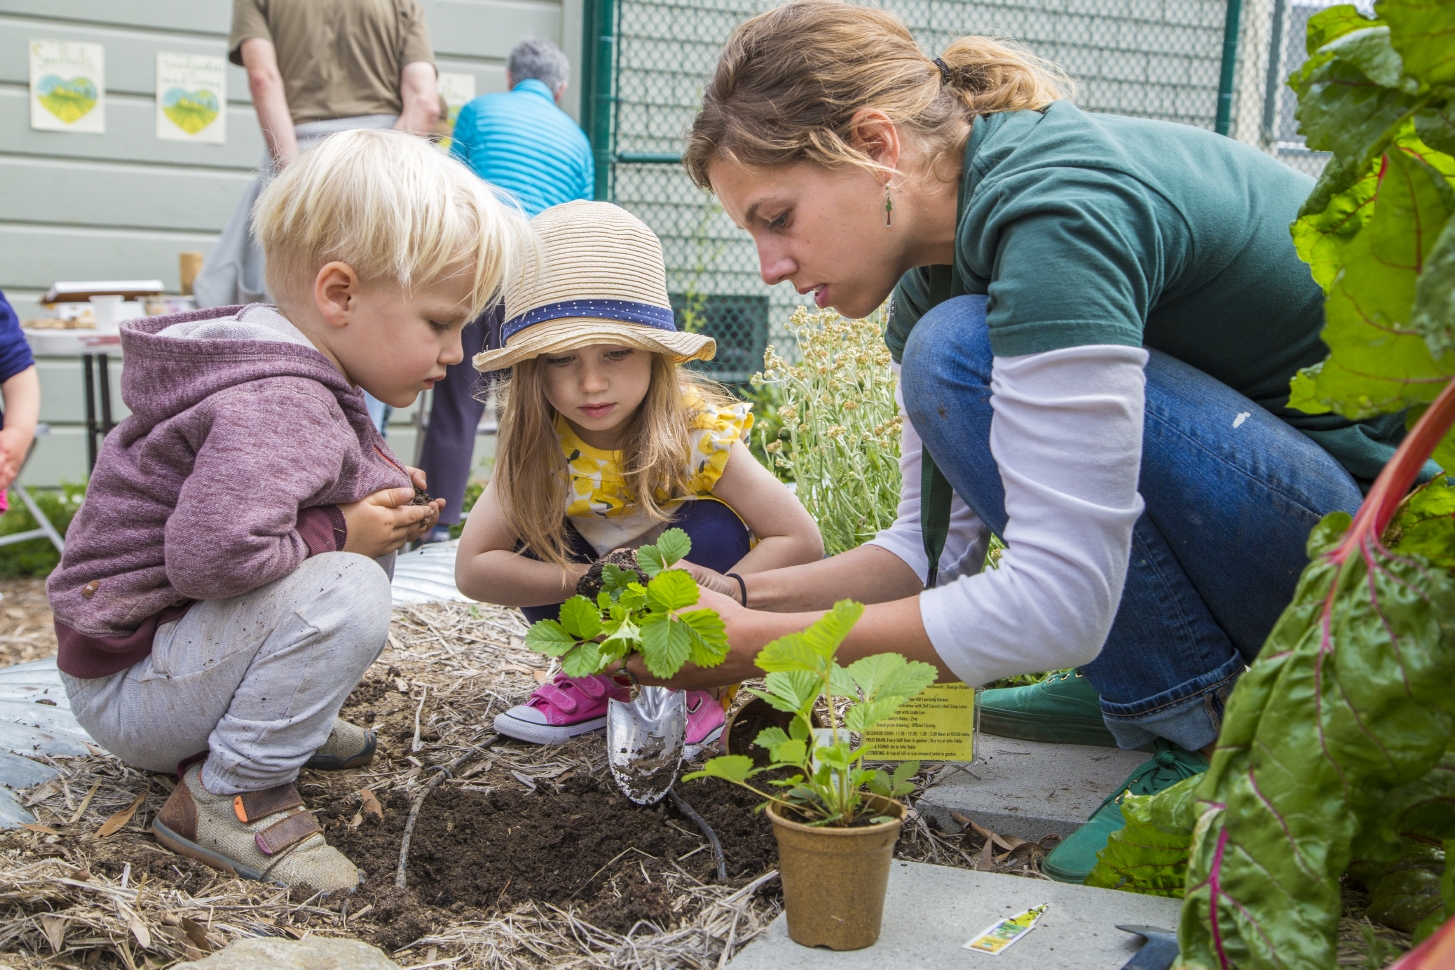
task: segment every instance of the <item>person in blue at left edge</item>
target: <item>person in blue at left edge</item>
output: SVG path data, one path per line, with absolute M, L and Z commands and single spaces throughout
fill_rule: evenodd
M 506 76 L 508 91 L 477 97 L 461 108 L 452 135 L 452 153 L 482 178 L 520 205 L 527 217 L 564 202 L 593 198 L 594 168 L 590 143 L 577 123 L 559 107 L 569 82 L 569 60 L 551 41 L 528 37 L 515 44 L 508 57 Z M 499 307 L 471 323 L 463 333 L 465 361 L 448 368 L 446 378 L 435 385 L 428 429 L 418 465 L 426 472 L 433 496 L 447 500 L 438 525 L 423 541 L 432 542 L 448 540 L 450 527 L 458 523 L 473 455 L 475 432 L 484 410 L 483 389 L 476 386 L 479 376 L 468 362 L 481 350 L 498 348 Z
M 16 314 L 0 291 L 0 395 L 3 399 L 3 409 L 0 413 L 0 513 L 8 509 L 7 491 L 19 473 L 34 438 L 39 411 L 40 391 L 36 367 Z

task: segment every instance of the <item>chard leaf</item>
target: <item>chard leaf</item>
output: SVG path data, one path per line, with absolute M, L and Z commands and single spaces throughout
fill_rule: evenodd
M 1097 862 L 1085 884 L 1090 886 L 1182 898 L 1190 845 L 1198 812 L 1192 795 L 1201 778 L 1195 776 L 1177 783 L 1155 796 L 1128 795 L 1123 798 L 1121 809 L 1126 825 L 1111 836 L 1105 849 L 1098 853 Z
M 1455 104 L 1448 101 L 1427 106 L 1416 114 L 1414 122 L 1417 137 L 1426 145 L 1447 155 L 1455 155 Z
M 525 640 L 526 646 L 535 651 L 551 656 L 560 656 L 576 645 L 577 639 L 567 632 L 557 620 L 539 620 L 529 628 Z
M 1415 288 L 1415 300 L 1411 318 L 1411 327 L 1423 336 L 1430 349 L 1436 354 L 1448 354 L 1455 349 L 1455 219 L 1449 219 L 1428 253 Z
M 1403 58 L 1405 70 L 1424 86 L 1455 83 L 1455 4 L 1426 0 L 1381 0 L 1377 9 L 1381 18 L 1389 23 L 1392 44 Z
M 696 583 L 685 570 L 670 569 L 658 573 L 649 583 L 646 590 L 646 604 L 653 612 L 664 613 L 682 609 L 698 602 L 700 594 Z
M 586 677 L 599 673 L 603 667 L 603 660 L 598 644 L 588 641 L 580 644 L 562 657 L 562 669 L 567 676 L 575 678 Z
M 1306 37 L 1306 53 L 1312 56 L 1321 48 L 1347 33 L 1377 25 L 1382 22 L 1366 18 L 1354 4 L 1341 4 L 1323 9 L 1308 19 Z
M 1330 194 L 1317 209 L 1312 208 L 1314 198 L 1318 196 L 1320 187 L 1316 186 L 1315 194 L 1290 229 L 1300 258 L 1309 265 L 1314 279 L 1327 294 L 1345 263 L 1344 249 L 1372 215 L 1380 167 L 1379 163 L 1370 163 L 1352 184 L 1340 191 Z
M 714 610 L 702 609 L 679 614 L 677 620 L 686 626 L 690 637 L 690 662 L 697 666 L 705 668 L 716 666 L 726 658 L 729 648 L 724 622 Z
M 1385 25 L 1364 28 L 1342 35 L 1318 50 L 1318 57 L 1289 80 L 1300 96 L 1295 116 L 1310 148 L 1331 152 L 1343 160 L 1361 160 L 1376 156 L 1402 118 L 1415 108 L 1417 83 L 1405 77 L 1400 57 L 1390 42 L 1390 30 Z
M 648 669 L 654 676 L 665 679 L 674 676 L 689 659 L 691 648 L 691 635 L 687 626 L 666 613 L 654 613 L 644 616 L 641 625 L 641 653 Z
M 1342 248 L 1344 266 L 1328 294 L 1323 340 L 1330 348 L 1330 357 L 1315 369 L 1304 370 L 1294 385 L 1292 405 L 1311 411 L 1310 402 L 1355 420 L 1403 409 L 1411 403 L 1431 402 L 1455 371 L 1455 354 L 1435 360 L 1422 336 L 1409 325 L 1418 279 L 1434 234 L 1443 228 L 1455 206 L 1455 198 L 1442 174 L 1407 150 L 1391 151 L 1379 183 L 1374 211 L 1367 224 Z
M 560 608 L 560 625 L 565 632 L 581 640 L 592 640 L 602 632 L 602 622 L 599 608 L 584 596 L 576 595 L 567 600 Z
M 1358 831 L 1386 813 L 1388 793 L 1426 777 L 1440 762 L 1455 733 L 1455 628 L 1455 576 L 1417 560 L 1385 551 L 1370 534 L 1351 533 L 1306 568 L 1293 599 L 1227 703 L 1223 729 L 1210 768 L 1195 788 L 1201 814 L 1191 850 L 1181 928 L 1182 959 L 1188 966 L 1258 968 L 1335 966 L 1340 902 L 1339 878 L 1350 862 Z M 1454 532 L 1455 520 L 1442 520 Z
M 1455 515 L 1455 490 L 1446 476 L 1440 476 L 1410 495 L 1384 534 L 1383 541 L 1386 547 L 1405 555 L 1416 554 L 1444 569 L 1455 569 L 1455 535 L 1450 528 L 1451 517 Z

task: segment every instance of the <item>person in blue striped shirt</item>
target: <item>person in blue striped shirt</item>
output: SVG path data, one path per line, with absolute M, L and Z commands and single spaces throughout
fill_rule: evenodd
M 452 153 L 479 176 L 514 201 L 531 217 L 554 205 L 593 198 L 594 170 L 591 146 L 578 124 L 559 107 L 569 80 L 569 61 L 559 47 L 547 40 L 526 37 L 515 45 L 508 56 L 506 78 L 508 91 L 477 97 L 461 108 L 452 135 Z M 446 378 L 435 385 L 428 428 L 418 464 L 425 471 L 432 495 L 447 501 L 437 526 L 424 542 L 448 540 L 451 526 L 458 523 L 472 460 L 476 429 L 483 413 L 484 389 L 476 385 L 479 378 L 469 361 L 486 346 L 492 327 L 499 333 L 498 306 L 470 324 L 462 335 L 466 357 L 460 364 L 448 367 Z

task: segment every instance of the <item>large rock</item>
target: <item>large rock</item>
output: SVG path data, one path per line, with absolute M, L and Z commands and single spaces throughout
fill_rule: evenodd
M 302 940 L 267 937 L 240 939 L 202 960 L 176 965 L 173 970 L 400 970 L 399 966 L 377 948 L 357 940 L 311 936 Z

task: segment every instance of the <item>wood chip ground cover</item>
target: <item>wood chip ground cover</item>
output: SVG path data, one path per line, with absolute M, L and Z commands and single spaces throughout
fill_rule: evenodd
M 540 747 L 493 737 L 492 715 L 524 698 L 548 674 L 544 658 L 523 647 L 524 623 L 516 611 L 464 604 L 431 604 L 397 609 L 388 649 L 348 700 L 343 716 L 379 731 L 379 754 L 366 768 L 336 773 L 304 772 L 298 785 L 334 843 L 367 872 L 367 883 L 347 900 L 294 898 L 289 892 L 227 877 L 162 849 L 146 831 L 172 789 L 172 777 L 136 771 L 107 756 L 55 760 L 62 776 L 25 794 L 39 827 L 0 834 L 0 964 L 12 967 L 160 967 L 204 954 L 242 936 L 326 934 L 362 938 L 388 949 L 402 967 L 720 967 L 769 924 L 781 906 L 772 830 L 745 792 L 714 782 L 683 783 L 677 790 L 712 825 L 723 844 L 729 880 L 718 885 L 707 839 L 672 806 L 635 807 L 617 793 L 606 768 L 601 735 L 587 735 L 561 747 Z M 968 828 L 962 836 L 942 833 L 912 811 L 895 854 L 902 858 L 1037 877 L 1044 848 Z M 423 800 L 411 838 L 404 891 L 394 889 L 400 843 L 409 812 L 440 766 L 460 761 L 459 767 Z M 1365 967 L 1369 946 L 1383 946 L 1390 934 L 1348 918 L 1341 965 Z M 110 835 L 96 833 L 138 801 L 134 813 Z M 926 765 L 910 803 L 943 765 Z

